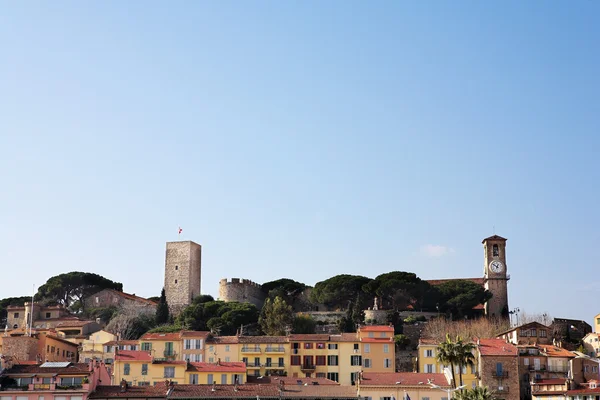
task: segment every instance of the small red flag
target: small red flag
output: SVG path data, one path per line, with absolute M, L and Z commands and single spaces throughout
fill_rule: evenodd
M 182 233 L 182 229 L 183 228 L 179 227 L 178 232 L 178 234 L 181 234 Z

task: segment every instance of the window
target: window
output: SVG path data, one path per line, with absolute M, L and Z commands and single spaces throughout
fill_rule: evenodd
M 152 343 L 147 342 L 143 342 L 141 345 L 141 350 L 144 351 L 151 351 L 152 349 Z
M 317 343 L 316 346 L 317 349 L 323 349 L 325 348 L 325 344 L 323 343 Z
M 230 352 L 230 345 L 226 345 L 225 347 L 225 351 L 228 352 Z
M 383 347 L 383 352 L 385 353 L 389 353 L 389 346 L 388 344 L 384 344 Z
M 363 361 L 364 368 L 371 368 L 372 365 L 371 360 L 372 359 L 366 359 L 366 357 Z
M 384 368 L 391 368 L 392 364 L 391 359 L 386 358 L 385 360 L 384 358 Z
M 425 367 L 425 372 L 428 373 L 434 373 L 435 371 L 435 366 L 432 364 L 426 364 Z
M 539 337 L 547 337 L 547 331 L 542 329 L 539 332 Z
M 178 282 L 176 278 L 174 282 L 176 285 Z
M 598 371 L 598 367 L 599 366 L 596 365 L 592 366 L 592 371 L 593 373 L 597 373 Z
M 280 367 L 284 367 L 284 359 L 283 357 L 279 357 L 278 362 L 278 366 Z
M 230 357 L 226 356 L 228 357 L 225 357 L 225 362 L 230 362 Z M 196 362 L 198 362 L 197 360 Z
M 214 383 L 214 379 L 213 374 L 208 374 L 207 377 L 207 382 L 208 384 L 212 384 Z
M 300 356 L 291 356 L 291 365 L 295 365 L 296 366 L 301 364 L 301 360 Z
M 191 349 L 192 347 L 192 340 L 188 339 L 187 338 L 184 342 L 184 349 Z
M 386 337 L 386 333 L 385 332 L 381 332 L 380 335 L 381 338 L 385 338 Z
M 428 397 L 422 397 L 421 400 L 430 400 L 430 398 Z
M 148 364 L 142 364 L 141 373 L 141 375 L 147 375 L 148 373 Z
M 64 386 L 77 386 L 82 384 L 82 377 L 70 377 L 66 378 L 62 378 L 61 380 L 61 384 Z
M 369 338 L 374 338 L 374 332 L 369 332 L 368 335 Z
M 19 318 L 19 313 L 14 313 L 14 318 Z
M 175 368 L 173 367 L 164 367 L 164 378 L 174 378 L 175 372 Z
M 176 264 L 175 269 L 176 270 L 178 270 L 178 266 Z
M 434 355 L 434 351 L 431 349 L 427 349 L 429 350 L 425 350 L 425 357 L 433 357 Z
M 124 366 L 124 375 L 129 375 L 130 373 L 130 365 L 129 363 L 125 363 Z
M 370 344 L 364 344 L 364 352 L 366 353 L 370 353 Z
M 304 343 L 304 348 L 307 349 L 311 349 L 313 348 L 313 344 L 311 343 Z
M 50 312 L 46 312 L 46 314 L 45 314 L 47 319 L 50 318 L 51 318 L 51 313 Z
M 359 345 L 360 344 L 356 343 L 355 342 L 354 347 L 355 352 L 359 350 Z
M 529 364 L 529 358 L 524 358 L 524 362 L 523 360 L 525 366 L 528 366 Z
M 150 382 L 138 382 L 138 386 L 150 386 Z
M 584 372 L 587 373 L 589 372 L 589 365 L 585 365 L 584 368 Z
M 331 355 L 327 356 L 327 364 L 331 366 L 337 366 L 338 364 L 338 356 L 336 355 Z
M 362 365 L 362 357 L 359 355 L 352 355 L 351 358 L 351 365 L 354 366 L 358 366 Z
M 315 365 L 326 365 L 326 356 L 322 355 L 318 355 L 320 356 L 316 356 L 316 361 Z
M 316 374 L 316 378 L 326 378 L 326 373 L 318 372 Z
M 214 347 L 215 346 L 211 345 L 209 347 L 209 352 L 213 353 L 214 351 Z
M 227 384 L 227 374 L 221 374 L 221 384 Z
M 165 348 L 164 355 L 167 356 L 173 356 L 174 354 L 173 346 L 173 342 L 166 342 L 165 344 Z
M 330 344 L 332 343 L 328 344 L 328 349 L 331 350 L 337 350 L 338 348 L 338 344 Z
M 337 382 L 339 381 L 339 374 L 336 372 L 332 372 L 334 373 L 329 372 L 328 374 L 327 372 L 327 379 Z
M 531 328 L 533 329 L 530 329 L 530 335 L 531 337 L 535 337 L 537 336 L 537 332 L 535 328 Z

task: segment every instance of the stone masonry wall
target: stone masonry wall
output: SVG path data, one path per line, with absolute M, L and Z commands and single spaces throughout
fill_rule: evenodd
M 166 246 L 165 267 L 165 281 L 164 285 L 166 298 L 172 313 L 177 314 L 186 306 L 190 304 L 194 297 L 200 295 L 201 279 L 201 246 L 191 241 L 184 241 L 180 242 L 168 242 Z
M 504 400 L 520 400 L 520 385 L 518 363 L 518 356 L 484 356 L 480 358 L 480 378 L 482 386 L 487 386 L 491 391 L 496 392 L 497 399 Z M 502 369 L 504 376 L 498 377 L 496 373 L 497 363 L 502 363 Z
M 258 308 L 261 309 L 267 296 L 262 292 L 261 285 L 246 279 L 232 278 L 231 280 L 225 279 L 220 279 L 219 290 L 219 299 L 228 302 L 233 301 L 242 302 L 247 302 L 253 304 Z
M 38 339 L 34 337 L 22 336 L 16 336 L 14 337 L 8 336 L 3 338 L 3 345 L 2 350 L 4 356 L 11 356 L 20 361 L 36 361 L 36 357 L 38 354 Z

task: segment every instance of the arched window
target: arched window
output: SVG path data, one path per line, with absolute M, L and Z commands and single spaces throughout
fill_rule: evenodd
M 499 249 L 497 244 L 494 244 L 493 247 L 493 256 L 495 257 L 499 256 Z

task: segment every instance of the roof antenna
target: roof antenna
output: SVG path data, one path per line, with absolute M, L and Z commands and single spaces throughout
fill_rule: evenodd
M 493 227 L 493 233 L 495 236 L 495 224 Z

